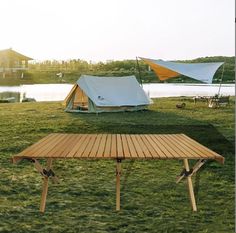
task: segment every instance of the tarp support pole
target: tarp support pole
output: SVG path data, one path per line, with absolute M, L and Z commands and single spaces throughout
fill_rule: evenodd
M 193 211 L 197 211 L 197 209 L 194 193 L 193 186 L 191 176 L 187 176 L 187 181 L 189 193 L 191 203 Z M 189 172 L 190 171 L 189 166 L 188 159 L 183 159 L 184 163 L 184 166 L 187 172 Z
M 225 65 L 225 62 L 223 65 L 223 70 L 222 71 L 220 84 L 218 92 L 218 94 L 217 94 L 219 98 L 222 82 L 223 80 L 224 69 Z
M 40 212 L 44 213 L 46 204 L 46 200 L 48 191 L 48 184 L 49 178 L 48 176 L 44 176 L 43 181 L 43 187 L 41 199 L 40 208 Z M 49 171 L 51 169 L 52 163 L 52 159 L 50 158 L 48 159 L 47 160 L 46 170 Z
M 142 82 L 140 69 L 138 59 L 136 56 L 136 61 L 139 75 L 139 78 L 141 86 L 142 86 Z
M 120 184 L 121 168 L 121 159 L 117 159 L 116 168 L 116 210 L 119 211 L 120 209 Z

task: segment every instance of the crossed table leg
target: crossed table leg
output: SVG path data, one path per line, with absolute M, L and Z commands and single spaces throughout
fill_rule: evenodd
M 34 164 L 34 166 L 39 173 L 43 176 L 43 186 L 41 198 L 40 208 L 40 212 L 45 212 L 47 194 L 48 192 L 48 186 L 49 178 L 51 178 L 54 183 L 58 183 L 59 181 L 52 169 L 52 163 L 53 159 L 49 158 L 47 159 L 46 168 L 43 168 L 37 159 L 31 158 L 27 158 L 27 161 L 28 160 Z M 203 159 L 199 160 L 190 170 L 189 166 L 188 159 L 183 159 L 184 164 L 184 168 L 177 179 L 176 183 L 179 183 L 182 179 L 187 178 L 187 181 L 190 198 L 191 204 L 193 211 L 197 211 L 197 209 L 191 177 L 201 168 L 207 160 Z M 119 211 L 120 209 L 120 188 L 121 166 L 121 159 L 117 159 L 116 164 L 116 210 Z

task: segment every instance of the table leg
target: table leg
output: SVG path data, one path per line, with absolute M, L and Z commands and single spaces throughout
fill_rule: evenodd
M 46 201 L 48 190 L 48 185 L 49 177 L 45 176 L 43 179 L 43 187 L 41 199 L 40 208 L 40 212 L 44 213 L 43 212 L 45 211 Z M 51 169 L 52 163 L 52 159 L 50 158 L 51 159 L 47 159 L 47 165 L 46 167 L 47 171 Z
M 120 183 L 121 167 L 121 160 L 119 159 L 117 159 L 116 168 L 116 210 L 119 211 L 120 209 Z
M 197 211 L 196 203 L 194 193 L 192 182 L 191 176 L 187 176 L 187 181 L 189 192 L 191 203 L 193 211 Z M 188 159 L 184 159 L 184 166 L 186 170 L 186 172 L 189 172 L 190 168 L 189 170 L 189 166 Z

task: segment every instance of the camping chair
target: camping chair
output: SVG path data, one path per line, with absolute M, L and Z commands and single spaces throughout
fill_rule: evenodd
M 229 104 L 229 97 L 231 96 L 222 96 L 218 97 L 214 97 L 209 100 L 209 102 L 208 107 L 212 108 L 216 108 L 221 106 L 225 106 Z

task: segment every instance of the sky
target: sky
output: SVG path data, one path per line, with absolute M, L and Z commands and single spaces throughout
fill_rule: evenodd
M 0 6 L 1 11 L 0 18 L 0 50 L 10 48 L 38 60 L 57 60 L 80 59 L 88 61 L 99 61 L 133 59 L 137 56 L 156 59 L 173 60 L 184 60 L 209 56 L 235 56 L 235 23 L 234 0 L 19 0 L 0 0 Z

